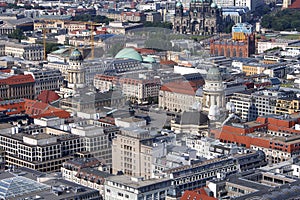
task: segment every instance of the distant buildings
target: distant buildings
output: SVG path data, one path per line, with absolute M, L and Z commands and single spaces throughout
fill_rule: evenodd
M 184 34 L 188 33 L 195 35 L 211 35 L 220 32 L 223 26 L 223 23 L 220 9 L 216 3 L 212 3 L 208 1 L 204 0 L 203 2 L 197 1 L 191 1 L 189 10 L 188 15 L 184 15 L 183 10 L 183 6 L 181 2 L 177 2 L 175 10 L 175 16 L 173 24 L 173 28 L 174 32 Z

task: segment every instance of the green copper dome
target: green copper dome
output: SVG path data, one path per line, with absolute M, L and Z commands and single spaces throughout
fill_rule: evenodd
M 182 5 L 182 4 L 179 0 L 176 4 L 176 7 L 181 7 Z
M 76 48 L 75 48 L 71 54 L 69 58 L 69 60 L 74 61 L 79 61 L 83 60 L 83 57 L 80 51 Z
M 153 57 L 149 56 L 148 56 L 144 58 L 143 61 L 149 63 L 156 63 L 156 61 Z
M 125 48 L 123 49 L 117 53 L 118 54 L 114 57 L 117 58 L 124 58 L 137 60 L 142 62 L 143 60 L 142 56 L 135 50 L 132 48 Z
M 207 75 L 206 80 L 211 81 L 222 81 L 222 77 L 218 67 L 213 67 L 209 68 Z

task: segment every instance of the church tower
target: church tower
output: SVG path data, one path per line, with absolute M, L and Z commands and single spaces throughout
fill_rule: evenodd
M 75 89 L 76 88 L 82 88 L 84 87 L 86 83 L 85 78 L 85 70 L 82 64 L 83 62 L 83 57 L 81 53 L 78 49 L 74 49 L 70 56 L 69 61 L 68 76 L 68 87 L 71 88 Z
M 223 83 L 221 74 L 219 70 L 219 68 L 214 66 L 215 67 L 211 67 L 208 71 L 203 90 L 203 94 L 202 107 L 203 111 L 208 113 L 208 117 L 212 120 L 221 120 L 220 117 L 222 117 L 225 112 L 226 107 L 225 96 L 225 87 Z

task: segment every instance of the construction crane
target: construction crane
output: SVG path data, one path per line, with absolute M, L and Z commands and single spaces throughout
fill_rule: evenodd
M 46 49 L 46 32 L 47 32 L 45 28 L 43 28 L 43 41 L 44 55 L 44 60 L 45 62 L 47 58 Z
M 94 37 L 93 33 L 94 29 L 94 25 L 92 21 L 90 24 L 91 28 L 91 36 L 90 40 L 91 44 L 91 59 L 94 59 L 94 49 L 95 51 L 94 46 Z

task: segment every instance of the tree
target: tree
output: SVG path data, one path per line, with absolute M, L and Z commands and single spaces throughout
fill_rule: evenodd
M 18 39 L 19 41 L 19 43 L 22 39 L 26 39 L 26 38 L 22 30 L 21 29 L 18 29 L 14 30 L 10 35 L 9 33 L 8 37 L 14 39 Z

